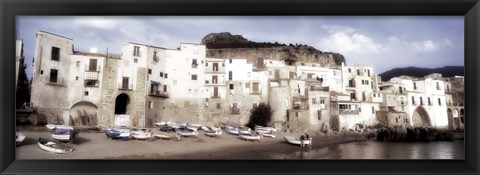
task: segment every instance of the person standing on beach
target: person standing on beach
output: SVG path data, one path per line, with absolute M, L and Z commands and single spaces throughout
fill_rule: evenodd
M 299 146 L 304 147 L 304 144 L 305 136 L 303 135 L 302 134 L 300 138 L 301 144 L 301 145 Z

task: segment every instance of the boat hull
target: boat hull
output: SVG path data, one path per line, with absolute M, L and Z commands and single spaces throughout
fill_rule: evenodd
M 66 144 L 55 141 L 47 140 L 48 139 L 39 138 L 38 143 L 38 144 L 40 147 L 42 149 L 46 151 L 55 153 L 59 154 L 63 154 L 68 153 L 73 151 L 74 149 L 66 145 Z

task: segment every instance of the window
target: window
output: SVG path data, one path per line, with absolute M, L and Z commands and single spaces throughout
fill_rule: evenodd
M 153 60 L 156 62 L 158 62 L 157 52 L 155 51 L 153 51 Z
M 129 79 L 129 77 L 123 77 L 122 80 L 122 89 L 128 89 Z
M 192 59 L 192 68 L 197 68 L 198 65 L 197 60 L 198 59 Z
M 417 89 L 416 82 L 413 83 L 414 87 L 414 91 L 415 90 Z
M 160 77 L 163 77 L 163 72 L 160 72 Z
M 295 77 L 295 73 L 293 72 L 289 72 L 289 77 L 290 79 L 294 79 Z
M 209 62 L 205 63 L 206 67 L 208 67 L 208 63 Z
M 217 103 L 216 105 L 216 109 L 221 109 L 221 103 Z
M 76 80 L 80 79 L 78 78 L 80 77 L 76 76 Z
M 138 62 L 138 58 L 134 58 L 134 63 L 137 63 Z
M 368 70 L 368 74 L 369 78 L 371 75 L 370 74 L 370 70 Z
M 312 98 L 312 104 L 317 104 L 317 102 L 316 98 Z
M 168 74 L 166 72 L 165 74 L 165 78 L 168 78 Z
M 50 72 L 50 76 L 49 81 L 53 83 L 57 83 L 58 70 L 56 69 L 51 69 Z
M 152 70 L 150 69 L 148 69 L 148 74 L 152 74 Z
M 372 105 L 372 114 L 375 114 L 375 109 Z
M 233 72 L 231 71 L 229 71 L 229 80 L 232 80 L 233 78 Z
M 441 100 L 442 99 L 438 98 L 438 102 L 439 106 L 443 105 L 441 104 Z
M 89 69 L 87 70 L 92 71 L 97 71 L 97 59 L 90 59 L 89 62 Z
M 138 46 L 134 46 L 133 56 L 140 56 L 140 49 L 139 51 L 140 47 Z
M 349 80 L 349 87 L 355 87 L 355 83 L 353 79 Z
M 212 77 L 212 84 L 217 84 L 218 82 L 218 77 L 219 76 L 215 75 L 213 76 Z
M 245 83 L 245 88 L 250 88 L 250 83 L 248 82 Z
M 77 61 L 76 64 L 78 66 L 80 66 L 81 62 L 79 61 Z
M 193 80 L 197 80 L 197 75 L 193 74 L 191 76 L 192 81 Z
M 420 105 L 423 105 L 423 97 L 420 97 Z
M 439 82 L 436 82 L 436 89 L 439 90 L 440 90 Z
M 209 80 L 205 80 L 205 84 L 209 84 Z
M 218 67 L 219 67 L 218 64 L 219 63 L 213 63 L 212 70 L 212 71 L 216 72 L 220 70 L 219 69 Z
M 255 93 L 260 93 L 259 87 L 259 83 L 258 82 L 254 82 L 253 84 L 252 82 L 252 92 Z
M 431 105 L 431 100 L 429 96 L 428 99 L 428 105 L 431 106 L 432 104 Z
M 59 61 L 60 53 L 60 48 L 54 47 L 52 47 L 51 54 L 51 60 Z
M 339 104 L 339 109 L 343 110 L 351 108 L 348 106 L 350 105 L 343 104 Z
M 230 90 L 233 90 L 234 88 L 234 84 L 230 84 L 229 87 Z
M 351 73 L 351 68 L 348 68 L 348 72 Z
M 350 93 L 350 96 L 351 100 L 356 100 L 356 98 L 355 95 L 356 97 L 355 93 Z
M 222 63 L 222 67 L 225 67 L 225 63 Z
M 412 105 L 415 105 L 415 99 L 413 95 L 412 98 Z
M 84 91 L 84 96 L 88 96 L 89 94 L 89 92 L 88 91 Z
M 320 100 L 320 104 L 325 104 L 325 98 L 321 98 Z
M 166 91 L 167 93 L 167 85 L 164 85 L 164 89 L 163 87 L 165 93 Z
M 360 75 L 360 69 L 357 69 L 357 75 Z
M 149 101 L 149 108 L 152 109 L 153 109 L 153 102 L 151 101 Z
M 229 59 L 229 63 L 231 64 L 232 63 L 232 59 Z

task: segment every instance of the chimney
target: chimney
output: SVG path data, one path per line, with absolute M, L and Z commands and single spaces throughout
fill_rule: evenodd
M 97 48 L 90 48 L 90 53 L 97 53 Z

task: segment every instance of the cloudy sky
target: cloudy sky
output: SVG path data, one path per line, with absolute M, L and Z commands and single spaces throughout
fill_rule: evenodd
M 278 16 L 261 16 L 235 17 L 231 16 L 217 17 L 183 16 L 137 17 L 62 17 L 50 16 L 46 17 L 32 16 L 19 16 L 17 20 L 17 38 L 23 40 L 26 61 L 28 65 L 27 72 L 31 72 L 31 64 L 35 49 L 35 32 L 42 30 L 74 39 L 75 50 L 87 51 L 91 48 L 98 48 L 98 52 L 105 53 L 108 47 L 109 52 L 121 53 L 121 45 L 130 42 L 142 43 L 167 48 L 177 48 L 181 42 L 194 43 L 200 43 L 204 36 L 213 32 L 228 32 L 241 35 L 251 41 L 264 42 L 276 42 L 288 44 L 306 44 L 314 47 L 322 51 L 338 52 L 344 55 L 349 66 L 356 63 L 372 65 L 376 73 L 380 73 L 398 67 L 405 67 L 412 66 L 430 68 L 434 68 L 446 66 L 464 66 L 464 16 L 387 16 L 383 17 L 371 16 L 360 17 L 356 16 L 303 16 L 282 17 Z

